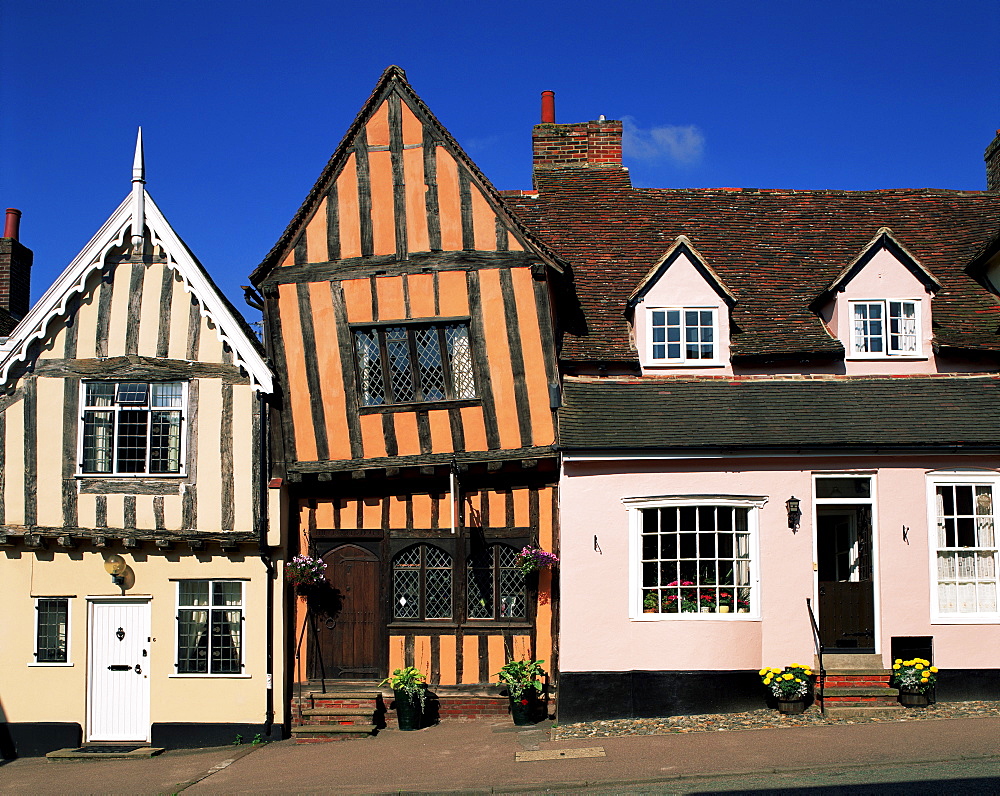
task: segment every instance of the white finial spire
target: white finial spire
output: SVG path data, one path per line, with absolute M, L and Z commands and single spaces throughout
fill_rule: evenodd
M 141 125 L 138 130 L 133 166 L 132 185 L 132 240 L 133 254 L 141 254 L 143 247 L 143 234 L 145 222 L 144 214 L 145 178 L 144 158 Z

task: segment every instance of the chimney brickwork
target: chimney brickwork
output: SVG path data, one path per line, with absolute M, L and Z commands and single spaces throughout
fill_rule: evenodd
M 987 191 L 1000 191 L 1000 130 L 997 130 L 997 134 L 986 150 L 984 158 L 986 162 L 987 180 Z
M 20 212 L 13 209 L 8 209 L 4 233 L 5 237 L 0 238 L 0 310 L 4 311 L 0 316 L 0 327 L 10 327 L 10 320 L 19 320 L 27 314 L 30 306 L 30 271 L 33 260 L 33 252 L 18 241 Z M 0 328 L 0 334 L 7 334 L 11 328 Z
M 532 129 L 533 169 L 622 167 L 622 122 L 614 120 L 603 121 L 594 121 L 572 124 L 539 124 Z

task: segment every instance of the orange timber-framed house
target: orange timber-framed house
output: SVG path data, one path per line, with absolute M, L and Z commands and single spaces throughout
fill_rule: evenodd
M 323 557 L 336 600 L 313 622 L 300 599 L 294 619 L 295 681 L 324 678 L 372 682 L 405 665 L 418 666 L 440 696 L 480 691 L 508 659 L 540 658 L 554 671 L 557 610 L 550 570 L 524 578 L 513 559 L 526 543 L 557 549 L 555 417 L 559 396 L 553 304 L 561 283 L 562 265 L 508 211 L 498 193 L 409 86 L 401 68 L 388 68 L 282 236 L 251 278 L 263 297 L 266 347 L 283 383 L 275 421 L 273 486 L 284 488 L 298 551 Z

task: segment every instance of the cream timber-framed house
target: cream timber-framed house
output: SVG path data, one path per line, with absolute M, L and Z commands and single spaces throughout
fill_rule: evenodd
M 132 742 L 166 747 L 229 744 L 238 736 L 280 737 L 284 720 L 281 659 L 270 654 L 282 629 L 281 524 L 268 522 L 267 449 L 266 407 L 273 380 L 257 338 L 174 231 L 146 191 L 140 131 L 130 194 L 0 345 L 0 592 L 5 610 L 0 676 L 0 747 L 5 756 L 38 754 L 87 742 Z M 27 277 L 23 267 L 11 278 L 12 258 L 24 264 L 26 248 L 5 238 L 0 269 L 27 306 Z

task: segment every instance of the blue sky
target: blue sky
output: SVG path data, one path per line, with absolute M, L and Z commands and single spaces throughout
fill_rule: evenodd
M 602 115 L 626 120 L 626 161 L 636 185 L 648 187 L 872 188 L 927 187 L 981 190 L 986 186 L 982 154 L 1000 124 L 1000 13 L 996 0 L 848 2 L 556 2 L 311 2 L 99 0 L 0 0 L 0 203 L 23 210 L 21 241 L 34 250 L 33 297 L 37 298 L 128 193 L 136 126 L 144 126 L 148 189 L 173 225 L 233 301 L 250 316 L 238 287 L 276 242 L 386 65 L 402 65 L 415 89 L 498 188 L 530 188 L 530 130 L 538 120 L 540 91 L 555 90 L 558 122 L 584 121 Z

